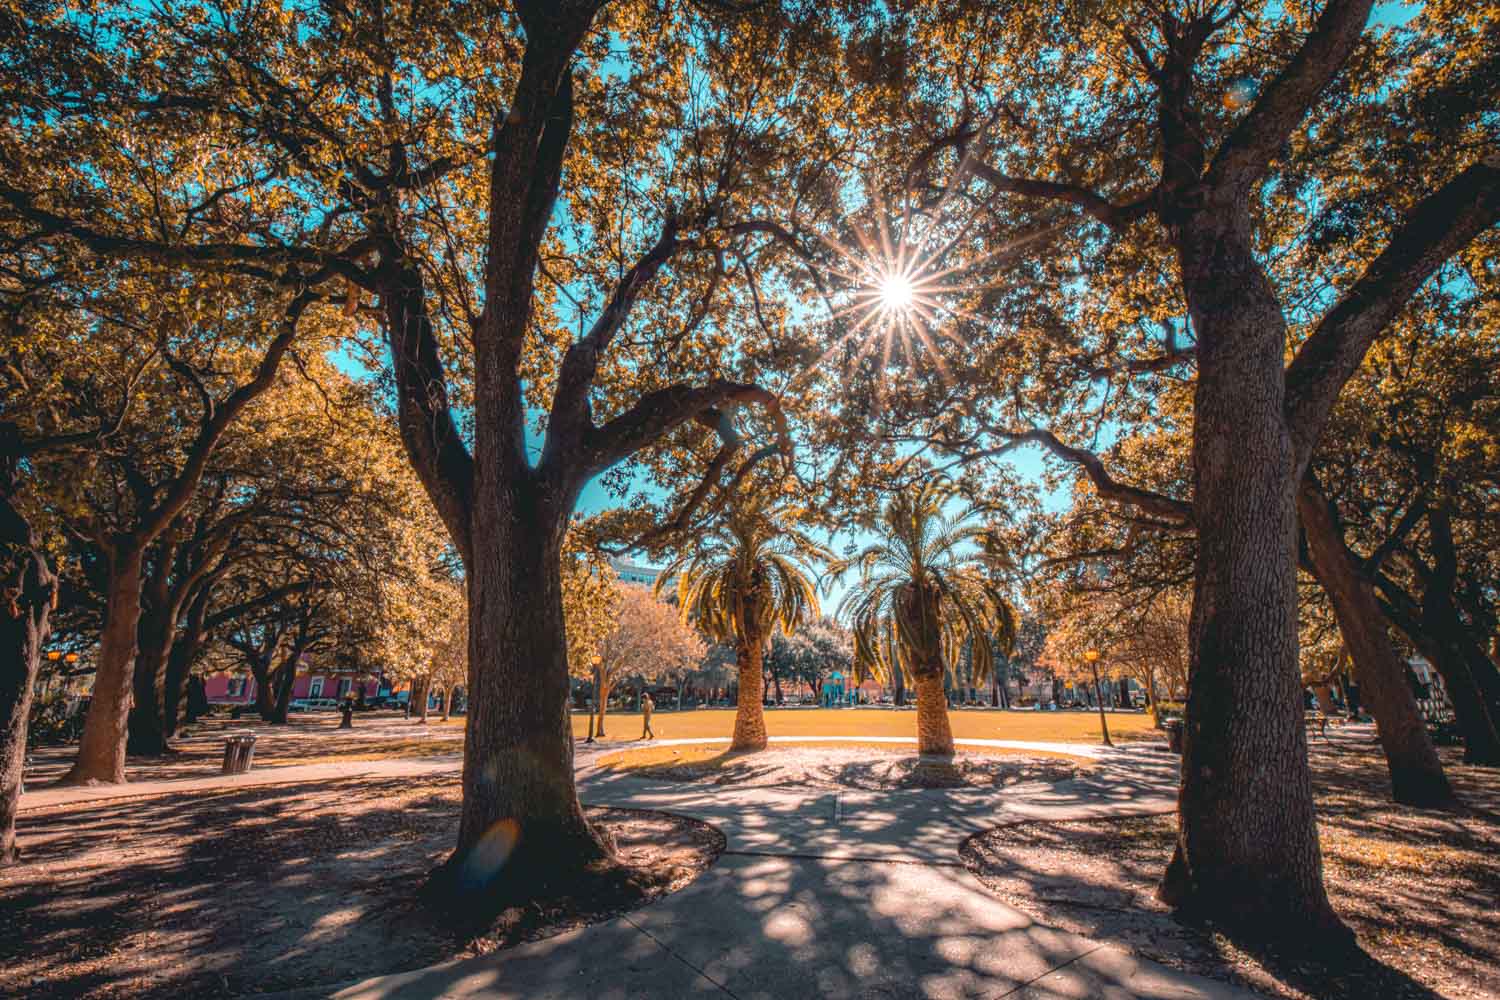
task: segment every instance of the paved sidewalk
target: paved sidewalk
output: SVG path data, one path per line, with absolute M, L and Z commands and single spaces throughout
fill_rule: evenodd
M 726 833 L 729 848 L 719 862 L 690 886 L 626 916 L 506 951 L 350 985 L 333 994 L 343 1000 L 379 1000 L 477 997 L 535 1000 L 702 997 L 768 1000 L 775 998 L 956 998 L 1232 1000 L 1254 995 L 1218 982 L 1182 974 L 1135 957 L 1121 948 L 1043 926 L 989 894 L 961 864 L 957 851 L 964 836 L 1001 823 L 1163 812 L 1173 807 L 1176 760 L 1149 751 L 1112 753 L 1096 774 L 1055 785 L 1012 786 L 1001 792 L 961 790 L 877 792 L 779 788 L 718 788 L 647 781 L 587 766 L 580 773 L 580 792 L 590 804 L 662 809 L 711 821 Z
M 462 762 L 461 754 L 447 754 L 430 758 L 346 761 L 255 768 L 246 773 L 231 775 L 216 774 L 203 777 L 74 786 L 29 788 L 20 796 L 20 812 L 118 799 L 195 792 L 208 792 L 256 786 L 351 778 L 415 776 L 460 771 Z

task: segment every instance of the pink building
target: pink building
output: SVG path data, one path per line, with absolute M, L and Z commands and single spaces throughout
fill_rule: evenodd
M 374 676 L 330 669 L 322 670 L 305 664 L 293 681 L 292 700 L 328 698 L 340 699 L 362 687 L 366 698 L 373 698 L 382 692 L 383 679 L 378 672 Z M 231 674 L 220 672 L 205 677 L 205 689 L 207 700 L 212 704 L 247 705 L 255 703 L 257 682 L 249 672 Z

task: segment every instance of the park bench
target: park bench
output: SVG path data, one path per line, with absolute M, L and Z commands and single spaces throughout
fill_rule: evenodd
M 252 733 L 243 733 L 225 737 L 222 774 L 240 774 L 250 770 L 253 762 L 254 747 L 257 737 Z

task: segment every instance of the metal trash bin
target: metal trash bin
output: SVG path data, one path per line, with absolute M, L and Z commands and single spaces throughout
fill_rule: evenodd
M 227 774 L 235 774 L 244 773 L 251 769 L 255 744 L 257 737 L 252 732 L 226 737 L 222 773 Z
M 1183 751 L 1183 740 L 1184 722 L 1179 717 L 1163 721 L 1163 728 L 1167 735 L 1169 751 L 1180 755 Z

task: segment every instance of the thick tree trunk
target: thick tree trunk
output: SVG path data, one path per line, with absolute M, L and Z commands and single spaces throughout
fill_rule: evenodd
M 1370 582 L 1361 575 L 1326 498 L 1313 483 L 1304 483 L 1299 493 L 1298 507 L 1314 574 L 1333 605 L 1340 632 L 1362 680 L 1362 691 L 1377 721 L 1379 736 L 1390 774 L 1394 801 L 1413 806 L 1445 806 L 1453 803 L 1452 792 L 1405 675 L 1405 668 L 1390 641 L 1387 620 L 1381 611 Z
M 954 756 L 955 748 L 943 683 L 943 674 L 939 672 L 935 674 L 915 677 L 917 717 L 917 740 L 919 755 Z
M 110 555 L 110 568 L 105 616 L 100 641 L 94 685 L 77 758 L 59 784 L 125 783 L 127 724 L 133 689 L 133 668 L 141 606 L 143 548 L 127 541 L 117 541 Z
M 1325 894 L 1304 727 L 1296 626 L 1296 490 L 1300 479 L 1284 414 L 1285 321 L 1273 289 L 1253 254 L 1248 210 L 1241 203 L 1205 207 L 1198 216 L 1173 222 L 1184 288 L 1198 342 L 1199 371 L 1194 403 L 1194 515 L 1198 544 L 1190 635 L 1190 666 L 1177 847 L 1159 891 L 1163 900 L 1187 912 L 1218 919 L 1256 937 L 1312 941 L 1324 936 L 1349 937 Z
M 0 551 L 3 555 L 3 601 L 0 605 L 0 868 L 17 860 L 15 827 L 27 745 L 27 728 L 42 651 L 48 632 L 48 619 L 56 591 L 56 581 L 30 525 L 10 501 L 8 484 L 0 484 L 7 492 L 0 495 Z
M 465 906 L 484 906 L 499 898 L 541 891 L 555 880 L 566 883 L 585 866 L 613 853 L 585 817 L 576 793 L 568 700 L 569 686 L 559 560 L 565 518 L 537 509 L 534 497 L 508 492 L 488 495 L 479 489 L 480 513 L 475 515 L 467 580 L 470 609 L 469 658 L 469 713 L 465 736 L 462 807 L 456 851 L 439 876 L 438 885 L 446 884 Z
M 275 688 L 271 666 L 272 652 L 262 654 L 258 653 L 246 657 L 255 684 L 254 707 L 261 720 L 269 723 L 274 719 L 275 697 Z
M 893 704 L 897 706 L 902 706 L 906 704 L 904 678 L 902 674 L 899 670 L 895 670 L 893 680 Z
M 132 682 L 133 696 L 127 722 L 127 753 L 148 756 L 160 756 L 167 752 L 167 738 L 164 706 L 167 663 L 170 655 L 175 624 L 161 613 L 153 603 L 142 612 L 138 629 L 137 649 Z
M 730 752 L 748 752 L 764 750 L 768 744 L 763 704 L 764 693 L 763 647 L 760 635 L 749 634 L 743 637 L 736 643 L 736 659 L 738 670 L 738 691 L 737 708 Z
M 284 725 L 288 723 L 290 705 L 295 685 L 297 667 L 301 654 L 301 650 L 294 650 L 278 669 L 272 673 L 272 695 L 268 721 L 273 724 Z
M 188 684 L 192 666 L 202 651 L 205 640 L 207 614 L 214 585 L 210 582 L 197 588 L 187 610 L 185 626 L 173 641 L 168 658 L 163 695 L 163 717 L 166 736 L 170 740 L 177 734 L 183 696 Z M 190 723 L 196 719 L 191 703 L 188 709 Z
M 188 687 L 192 665 L 202 650 L 204 642 L 202 619 L 196 600 L 194 606 L 190 609 L 188 626 L 173 643 L 168 659 L 163 696 L 163 714 L 165 732 L 168 740 L 176 735 L 181 715 L 183 696 Z M 191 699 L 188 709 L 189 721 L 193 721 Z

